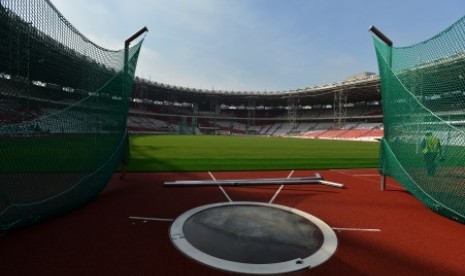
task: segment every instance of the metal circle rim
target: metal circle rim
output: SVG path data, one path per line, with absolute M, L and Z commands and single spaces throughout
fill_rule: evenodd
M 253 274 L 276 274 L 296 271 L 317 266 L 325 262 L 335 253 L 338 243 L 337 237 L 333 229 L 320 219 L 303 211 L 283 205 L 246 201 L 240 201 L 236 202 L 224 202 L 205 205 L 197 207 L 187 211 L 176 218 L 170 228 L 170 237 L 171 241 L 176 248 L 190 258 L 211 267 L 226 271 Z M 226 260 L 212 256 L 201 251 L 195 247 L 186 240 L 183 231 L 183 225 L 188 219 L 199 212 L 209 209 L 224 206 L 230 206 L 233 205 L 262 206 L 283 210 L 300 216 L 308 220 L 317 226 L 323 232 L 323 243 L 320 249 L 313 254 L 303 259 L 299 259 L 269 264 L 254 264 L 237 262 Z

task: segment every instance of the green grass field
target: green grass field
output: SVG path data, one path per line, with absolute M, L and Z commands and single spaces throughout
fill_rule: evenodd
M 372 168 L 378 166 L 379 154 L 379 143 L 346 141 L 335 141 L 288 138 L 276 138 L 252 136 L 234 136 L 170 135 L 130 135 L 131 157 L 127 171 L 140 172 L 207 171 L 254 170 L 307 169 L 352 168 Z

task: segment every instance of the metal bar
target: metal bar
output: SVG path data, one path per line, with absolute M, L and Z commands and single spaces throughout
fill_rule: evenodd
M 372 26 L 374 25 L 370 26 L 369 31 L 371 31 L 373 33 L 386 44 L 391 47 L 393 46 L 393 42 L 378 29 L 374 26 Z
M 169 186 L 181 186 L 204 185 L 240 185 L 249 183 L 252 184 L 261 184 L 272 183 L 276 184 L 283 183 L 290 183 L 294 182 L 299 183 L 303 183 L 311 181 L 319 181 L 323 179 L 320 177 L 302 177 L 300 178 L 274 178 L 252 179 L 246 179 L 212 180 L 185 180 L 169 182 L 165 182 L 164 185 Z
M 147 27 L 144 27 L 141 29 L 126 40 L 125 41 L 124 46 L 124 50 L 123 79 L 123 96 L 128 97 L 129 97 L 130 93 L 129 92 L 127 96 L 125 93 L 127 92 L 126 89 L 126 79 L 128 72 L 128 60 L 129 46 L 132 41 L 141 35 L 145 32 L 149 32 L 148 31 Z
M 292 180 L 316 180 L 323 179 L 319 176 L 314 176 L 316 177 L 304 177 L 284 178 L 262 178 L 242 179 L 235 179 L 219 180 L 215 179 L 211 180 L 181 180 L 175 181 L 173 182 L 180 183 L 190 183 L 198 181 L 199 182 L 214 182 L 218 181 L 227 182 L 244 182 L 260 180 L 261 181 L 272 181 L 287 180 L 291 179 Z
M 257 185 L 280 184 L 305 184 L 320 183 L 321 180 L 282 180 L 264 181 L 260 180 L 240 181 L 234 182 L 228 181 L 224 181 L 218 180 L 220 181 L 207 181 L 203 182 L 201 181 L 177 183 L 178 182 L 165 182 L 164 185 L 167 186 L 185 186 L 183 187 L 190 186 L 249 186 Z
M 381 175 L 381 180 L 380 187 L 381 191 L 387 190 L 386 189 L 386 175 Z
M 148 32 L 148 28 L 144 26 L 143 28 L 142 28 L 137 32 L 130 37 L 126 40 L 125 41 L 125 48 L 128 47 L 129 47 L 130 43 L 138 37 L 145 32 Z
M 318 173 L 313 177 L 305 177 L 271 178 L 241 179 L 235 179 L 219 180 L 215 179 L 211 174 L 213 180 L 188 180 L 170 181 L 164 182 L 164 186 L 175 187 L 183 187 L 206 186 L 249 186 L 268 185 L 279 184 L 283 185 L 287 184 L 291 185 L 306 184 L 320 184 L 340 188 L 346 188 L 343 184 L 338 183 L 329 181 L 325 181 Z
M 323 184 L 334 187 L 343 188 L 344 188 L 346 187 L 342 184 L 334 182 L 322 180 L 320 180 L 320 183 Z
M 129 219 L 139 220 L 148 221 L 148 220 L 153 221 L 162 221 L 171 222 L 175 220 L 173 219 L 159 218 L 143 217 L 134 216 L 130 216 Z

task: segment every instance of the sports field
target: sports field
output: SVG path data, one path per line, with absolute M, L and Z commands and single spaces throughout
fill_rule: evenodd
M 299 169 L 366 168 L 374 168 L 378 166 L 379 154 L 379 143 L 371 142 L 325 140 L 247 136 L 214 136 L 192 135 L 130 135 L 131 157 L 128 170 L 136 172 L 209 171 L 235 171 L 256 170 Z

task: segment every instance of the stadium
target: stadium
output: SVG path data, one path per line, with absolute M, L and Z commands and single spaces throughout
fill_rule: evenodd
M 136 78 L 132 94 L 132 102 L 128 127 L 130 131 L 141 132 L 145 131 L 152 132 L 203 134 L 245 134 L 279 136 L 293 136 L 314 138 L 345 139 L 378 139 L 382 137 L 381 97 L 379 83 L 379 77 L 373 73 L 365 72 L 349 77 L 344 82 L 287 91 L 264 92 L 242 91 L 220 91 L 178 87 Z
M 136 76 L 136 69 L 148 27 L 143 27 L 125 40 L 123 50 L 110 50 L 93 42 L 72 25 L 49 0 L 1 0 L 0 6 L 0 189 L 0 275 L 394 275 L 464 275 L 463 257 L 465 209 L 465 141 L 464 137 L 465 71 L 465 16 L 431 38 L 407 47 L 397 47 L 373 25 L 370 29 L 380 73 L 362 72 L 339 82 L 283 91 L 244 91 L 204 89 L 161 83 Z

